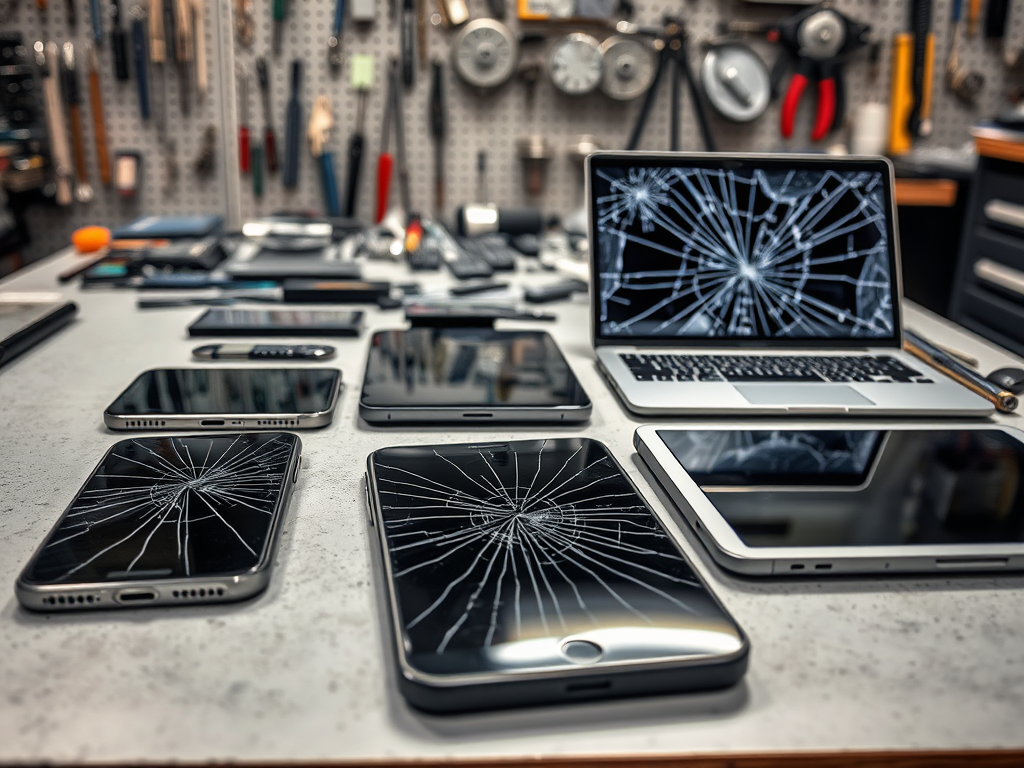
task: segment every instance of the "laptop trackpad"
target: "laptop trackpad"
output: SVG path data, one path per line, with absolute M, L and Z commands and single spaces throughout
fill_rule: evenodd
M 756 405 L 828 406 L 851 406 L 874 405 L 873 401 L 863 396 L 851 387 L 843 385 L 816 384 L 758 383 L 756 384 L 735 384 L 735 389 L 750 403 Z

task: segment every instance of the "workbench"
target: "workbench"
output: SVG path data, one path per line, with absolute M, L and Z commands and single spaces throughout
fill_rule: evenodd
M 645 761 L 722 766 L 861 765 L 873 759 L 888 765 L 952 765 L 974 750 L 970 765 L 1024 765 L 1024 575 L 778 580 L 741 578 L 718 569 L 636 457 L 631 438 L 642 421 L 626 412 L 597 370 L 588 335 L 588 310 L 584 297 L 548 305 L 559 317 L 550 329 L 594 404 L 593 418 L 583 427 L 372 428 L 357 419 L 358 396 L 370 329 L 402 326 L 401 313 L 367 308 L 367 329 L 359 338 L 333 340 L 347 385 L 333 425 L 303 433 L 303 466 L 288 512 L 276 568 L 268 591 L 247 603 L 50 615 L 29 613 L 19 606 L 12 589 L 22 567 L 108 447 L 124 437 L 103 427 L 101 412 L 138 373 L 150 367 L 195 366 L 186 329 L 202 307 L 137 311 L 133 291 L 61 289 L 81 307 L 76 321 L 0 371 L 0 719 L 0 762 L 95 763 L 423 763 L 550 762 L 625 765 Z M 581 435 L 605 442 L 752 642 L 749 672 L 739 685 L 723 691 L 448 717 L 426 715 L 411 709 L 398 693 L 371 553 L 363 491 L 364 460 L 372 450 L 398 444 L 466 442 L 483 436 L 494 440 Z M 1021 361 L 924 310 L 908 305 L 905 323 L 923 335 L 977 357 L 984 372 Z M 64 252 L 0 282 L 0 291 L 51 291 L 76 257 Z M 411 275 L 402 266 L 371 263 L 363 271 L 367 279 L 422 280 L 427 286 L 449 284 L 448 274 Z M 553 276 L 522 269 L 509 278 L 516 285 L 551 283 Z M 996 421 L 1020 426 L 1020 416 L 1000 416 Z

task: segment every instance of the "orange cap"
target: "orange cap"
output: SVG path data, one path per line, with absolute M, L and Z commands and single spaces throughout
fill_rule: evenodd
M 83 254 L 95 252 L 109 245 L 111 241 L 111 232 L 108 228 L 100 226 L 87 226 L 74 231 L 72 235 L 72 242 L 78 251 Z

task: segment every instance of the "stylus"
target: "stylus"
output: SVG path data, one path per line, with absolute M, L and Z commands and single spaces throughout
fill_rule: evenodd
M 263 360 L 267 359 L 322 360 L 329 358 L 335 354 L 335 348 L 328 345 L 262 345 L 240 344 L 216 344 L 197 347 L 192 352 L 194 357 L 201 360 Z

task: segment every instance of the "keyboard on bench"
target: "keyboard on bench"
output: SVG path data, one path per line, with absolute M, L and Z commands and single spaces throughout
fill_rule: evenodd
M 880 382 L 933 383 L 925 375 L 906 366 L 896 358 L 885 356 L 738 356 L 658 354 L 619 354 L 637 381 L 724 381 L 732 383 L 765 382 Z

